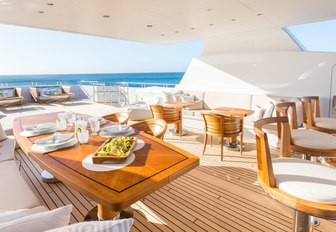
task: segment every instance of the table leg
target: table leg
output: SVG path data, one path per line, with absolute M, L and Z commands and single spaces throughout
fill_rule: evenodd
M 108 207 L 104 206 L 100 204 L 96 204 L 98 205 L 91 210 L 90 210 L 86 216 L 85 215 L 84 221 L 95 221 L 100 220 L 98 221 L 107 220 L 115 220 L 119 219 L 132 218 L 133 216 L 133 209 L 130 207 L 129 207 L 124 210 L 120 212 L 113 211 L 113 210 Z

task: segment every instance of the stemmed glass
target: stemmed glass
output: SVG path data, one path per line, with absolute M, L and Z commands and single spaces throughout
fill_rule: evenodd
M 71 112 L 72 111 L 67 111 L 66 113 L 66 117 L 68 121 L 68 125 L 69 129 L 68 130 L 70 131 L 73 125 L 76 120 L 76 116 L 75 113 Z
M 93 135 L 97 135 L 98 132 L 100 128 L 100 126 L 98 118 L 92 117 L 94 118 L 89 118 L 89 122 L 92 132 L 91 134 Z

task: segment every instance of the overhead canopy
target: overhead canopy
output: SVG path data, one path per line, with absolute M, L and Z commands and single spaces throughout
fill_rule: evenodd
M 256 31 L 278 30 L 289 25 L 299 24 L 335 18 L 336 14 L 336 0 L 220 0 L 52 0 L 48 1 L 42 0 L 0 0 L 0 23 L 18 25 L 62 31 L 95 35 L 113 38 L 150 43 L 162 44 L 209 38 L 219 36 L 250 33 Z

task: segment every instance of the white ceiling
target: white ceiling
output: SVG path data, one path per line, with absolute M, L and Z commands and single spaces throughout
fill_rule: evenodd
M 330 0 L 0 0 L 0 23 L 19 25 L 40 28 L 95 35 L 119 39 L 161 44 L 179 42 L 214 37 L 220 35 L 229 35 L 254 31 L 261 31 L 278 29 L 290 25 L 312 22 L 328 19 L 336 18 L 336 0 Z

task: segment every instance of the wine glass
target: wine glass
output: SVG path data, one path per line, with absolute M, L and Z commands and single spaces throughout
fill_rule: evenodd
M 92 132 L 91 134 L 93 135 L 97 135 L 98 132 L 100 128 L 100 124 L 98 118 L 92 117 L 94 118 L 89 118 L 89 122 Z
M 72 111 L 67 111 L 66 113 L 66 117 L 68 121 L 69 130 L 70 130 L 76 120 L 76 116 L 75 113 L 71 112 Z

